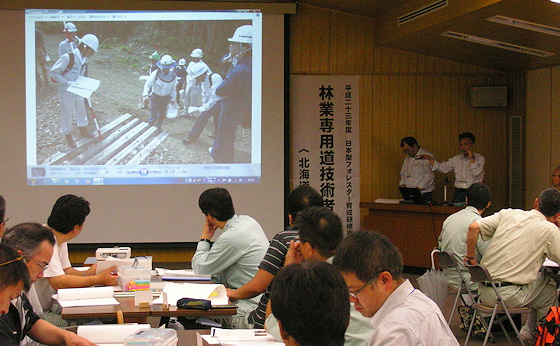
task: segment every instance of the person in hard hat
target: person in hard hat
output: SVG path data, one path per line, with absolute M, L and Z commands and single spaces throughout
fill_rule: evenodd
M 198 102 L 201 92 L 200 86 L 195 83 L 195 78 L 193 75 L 193 70 L 198 63 L 207 64 L 202 61 L 203 56 L 203 52 L 201 48 L 196 48 L 190 53 L 191 61 L 186 68 L 187 74 L 185 90 L 184 103 L 185 111 L 191 106 L 196 106 L 200 105 L 199 100 Z M 186 111 L 185 115 L 189 113 Z
M 59 57 L 74 50 L 79 44 L 78 32 L 77 28 L 75 24 L 71 22 L 66 22 L 64 25 L 63 31 L 66 35 L 65 39 L 59 43 L 58 52 Z
M 149 66 L 148 73 L 150 74 L 154 71 L 158 69 L 157 63 L 160 59 L 160 56 L 158 52 L 156 51 L 155 51 L 150 55 L 151 65 Z
M 222 77 L 217 73 L 212 73 L 206 64 L 202 62 L 198 62 L 192 70 L 192 74 L 195 79 L 195 83 L 201 86 L 203 99 L 203 105 L 199 107 L 191 106 L 188 110 L 189 114 L 200 113 L 200 115 L 188 135 L 183 139 L 183 143 L 189 144 L 197 140 L 204 129 L 210 117 L 213 117 L 214 125 L 213 136 L 216 132 L 216 129 L 221 108 L 221 97 L 216 95 L 216 89 L 223 81 Z
M 87 76 L 88 72 L 89 58 L 99 49 L 99 40 L 94 34 L 86 34 L 81 38 L 77 48 L 73 49 L 70 53 L 63 54 L 52 67 L 50 71 L 50 77 L 58 83 L 58 87 L 60 102 L 60 113 L 61 133 L 65 136 L 67 143 L 70 148 L 76 148 L 77 146 L 70 132 L 73 116 L 78 126 L 80 134 L 83 138 L 91 138 L 95 137 L 87 130 L 88 123 L 85 105 L 85 101 L 83 97 L 68 91 L 68 88 L 75 83 L 79 76 Z
M 180 109 L 183 105 L 183 101 L 185 90 L 187 74 L 186 65 L 186 59 L 182 57 L 179 61 L 178 66 L 174 67 L 177 75 L 177 99 L 179 107 Z
M 158 130 L 162 132 L 162 124 L 167 115 L 167 108 L 169 103 L 173 103 L 176 101 L 177 91 L 177 76 L 174 70 L 176 63 L 170 55 L 164 55 L 157 63 L 158 69 L 152 72 L 145 83 L 143 93 L 142 100 L 150 99 L 150 105 L 151 113 L 148 122 L 150 126 L 157 126 Z
M 251 116 L 252 92 L 252 53 L 253 31 L 251 25 L 244 25 L 236 29 L 234 36 L 227 40 L 233 43 L 232 51 L 236 64 L 228 74 L 221 85 L 216 88 L 216 95 L 222 97 L 221 107 L 222 107 L 218 123 L 218 129 L 214 143 L 211 151 L 211 155 L 215 163 L 234 163 L 234 149 L 235 133 L 238 125 L 242 123 L 244 119 Z

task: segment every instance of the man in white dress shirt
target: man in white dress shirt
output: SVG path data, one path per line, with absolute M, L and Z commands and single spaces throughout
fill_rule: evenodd
M 363 315 L 371 318 L 373 333 L 368 345 L 459 345 L 438 306 L 429 298 L 413 287 L 409 280 L 403 278 L 402 273 L 403 267 L 401 255 L 387 237 L 372 231 L 355 231 L 348 235 L 341 243 L 337 249 L 333 264 L 341 273 L 348 286 L 350 301 L 354 303 L 354 307 Z
M 459 135 L 459 143 L 460 153 L 443 162 L 438 162 L 431 156 L 426 156 L 432 166 L 432 170 L 447 173 L 453 170 L 455 174 L 455 181 L 454 185 L 455 189 L 453 197 L 453 203 L 464 205 L 467 190 L 472 184 L 483 181 L 484 177 L 484 169 L 485 159 L 483 155 L 474 152 L 474 144 L 476 140 L 473 134 L 469 132 L 465 132 Z
M 400 180 L 399 185 L 404 187 L 413 188 L 419 188 L 422 193 L 423 199 L 428 203 L 432 201 L 433 193 L 435 188 L 434 173 L 429 161 L 423 158 L 432 157 L 434 156 L 418 144 L 417 140 L 413 137 L 406 137 L 401 140 L 400 145 L 403 152 L 406 156 L 403 163 L 400 173 Z

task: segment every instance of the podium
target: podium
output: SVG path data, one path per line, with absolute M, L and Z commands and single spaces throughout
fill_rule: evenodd
M 401 253 L 403 258 L 403 264 L 410 267 L 431 268 L 430 251 L 438 245 L 437 240 L 441 231 L 444 220 L 450 215 L 462 209 L 464 207 L 408 204 L 389 204 L 370 202 L 360 202 L 360 207 L 368 209 L 368 213 L 364 218 L 362 225 L 362 229 L 376 231 L 388 237 Z

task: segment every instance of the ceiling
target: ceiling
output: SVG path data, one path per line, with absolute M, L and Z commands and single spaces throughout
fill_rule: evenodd
M 556 65 L 560 65 L 560 37 L 488 21 L 487 18 L 498 15 L 557 28 L 560 35 L 560 4 L 545 0 L 448 0 L 445 6 L 401 25 L 397 25 L 397 18 L 430 4 L 439 0 L 298 0 L 302 4 L 370 17 L 376 27 L 377 37 L 373 38 L 379 45 L 505 72 L 522 71 Z M 442 36 L 447 31 L 490 39 L 538 50 L 553 53 L 551 57 L 542 57 Z

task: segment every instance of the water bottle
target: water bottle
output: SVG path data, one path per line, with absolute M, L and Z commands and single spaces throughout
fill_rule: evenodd
M 183 330 L 185 329 L 183 325 L 178 321 L 177 317 L 170 317 L 168 324 L 168 328 L 178 330 Z

